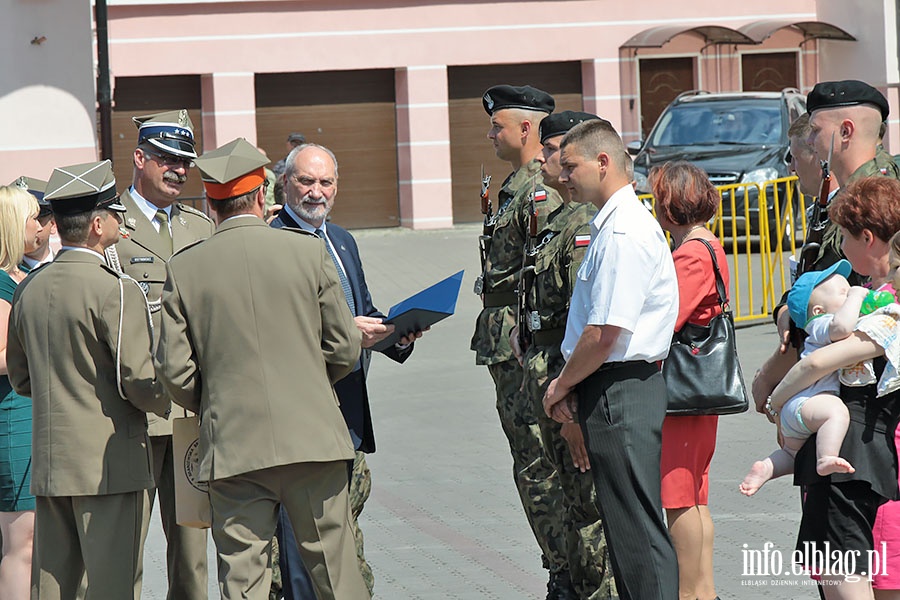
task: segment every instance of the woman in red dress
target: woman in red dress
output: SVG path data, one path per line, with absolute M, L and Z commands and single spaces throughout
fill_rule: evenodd
M 716 442 L 717 416 L 666 416 L 662 432 L 661 495 L 669 530 L 677 555 L 679 571 L 679 595 L 682 600 L 717 600 L 713 578 L 713 542 L 714 528 L 708 505 L 708 473 Z M 720 196 L 703 171 L 687 162 L 677 160 L 658 167 L 651 173 L 650 182 L 655 199 L 657 218 L 662 228 L 670 233 L 675 244 L 673 254 L 679 289 L 679 316 L 674 330 L 679 331 L 686 323 L 704 325 L 721 312 L 712 260 L 707 246 L 698 240 L 706 240 L 713 249 L 726 289 L 729 285 L 728 265 L 723 247 L 718 240 L 705 226 L 715 213 L 720 202 Z

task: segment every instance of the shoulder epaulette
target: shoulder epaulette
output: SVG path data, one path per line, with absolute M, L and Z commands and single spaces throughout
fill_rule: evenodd
M 177 203 L 178 208 L 182 211 L 200 217 L 212 223 L 212 219 L 207 215 L 201 211 L 188 205 L 181 203 Z

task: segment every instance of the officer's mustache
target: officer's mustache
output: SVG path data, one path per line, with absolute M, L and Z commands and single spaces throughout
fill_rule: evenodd
M 187 176 L 186 174 L 182 175 L 172 171 L 167 171 L 163 174 L 163 178 L 165 181 L 182 184 L 186 183 Z

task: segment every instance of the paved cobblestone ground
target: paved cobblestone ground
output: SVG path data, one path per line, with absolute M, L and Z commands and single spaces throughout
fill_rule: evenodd
M 485 367 L 476 367 L 468 346 L 479 305 L 471 289 L 479 265 L 475 243 L 479 228 L 464 225 L 451 230 L 420 232 L 393 229 L 356 232 L 373 299 L 383 311 L 412 293 L 459 270 L 466 270 L 456 315 L 439 324 L 418 343 L 415 353 L 404 366 L 378 356 L 373 361 L 369 384 L 378 450 L 368 460 L 373 476 L 373 492 L 360 521 L 366 538 L 366 553 L 376 577 L 375 597 L 380 600 L 543 600 L 546 581 L 537 546 L 529 530 L 512 484 L 511 457 L 495 413 L 492 383 Z M 760 414 L 749 413 L 721 418 L 717 450 L 711 470 L 710 506 L 716 525 L 715 563 L 717 591 L 722 599 L 816 599 L 816 591 L 804 577 L 752 576 L 744 570 L 748 550 L 762 550 L 767 542 L 773 543 L 769 556 L 775 567 L 779 557 L 787 569 L 799 518 L 799 495 L 788 479 L 772 482 L 752 499 L 743 498 L 736 487 L 753 461 L 773 450 L 774 430 Z M 165 599 L 164 537 L 155 515 L 145 553 L 144 599 Z M 773 328 L 769 324 L 741 329 L 738 335 L 741 357 L 748 380 L 776 342 Z M 209 598 L 220 597 L 212 574 Z M 211 542 L 210 565 L 215 565 Z

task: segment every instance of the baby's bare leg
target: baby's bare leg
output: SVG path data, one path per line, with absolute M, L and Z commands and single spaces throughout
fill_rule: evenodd
M 768 457 L 753 464 L 750 471 L 739 486 L 740 492 L 747 496 L 753 495 L 769 480 L 788 474 L 793 473 L 796 450 L 791 451 L 785 447 L 774 452 Z
M 851 473 L 855 471 L 854 467 L 847 461 L 839 456 L 842 443 L 849 426 L 849 414 L 846 407 L 839 397 L 832 394 L 818 394 L 809 398 L 802 406 L 800 412 L 802 419 L 810 431 L 817 433 L 816 449 L 817 453 L 817 472 L 822 476 L 834 473 Z

